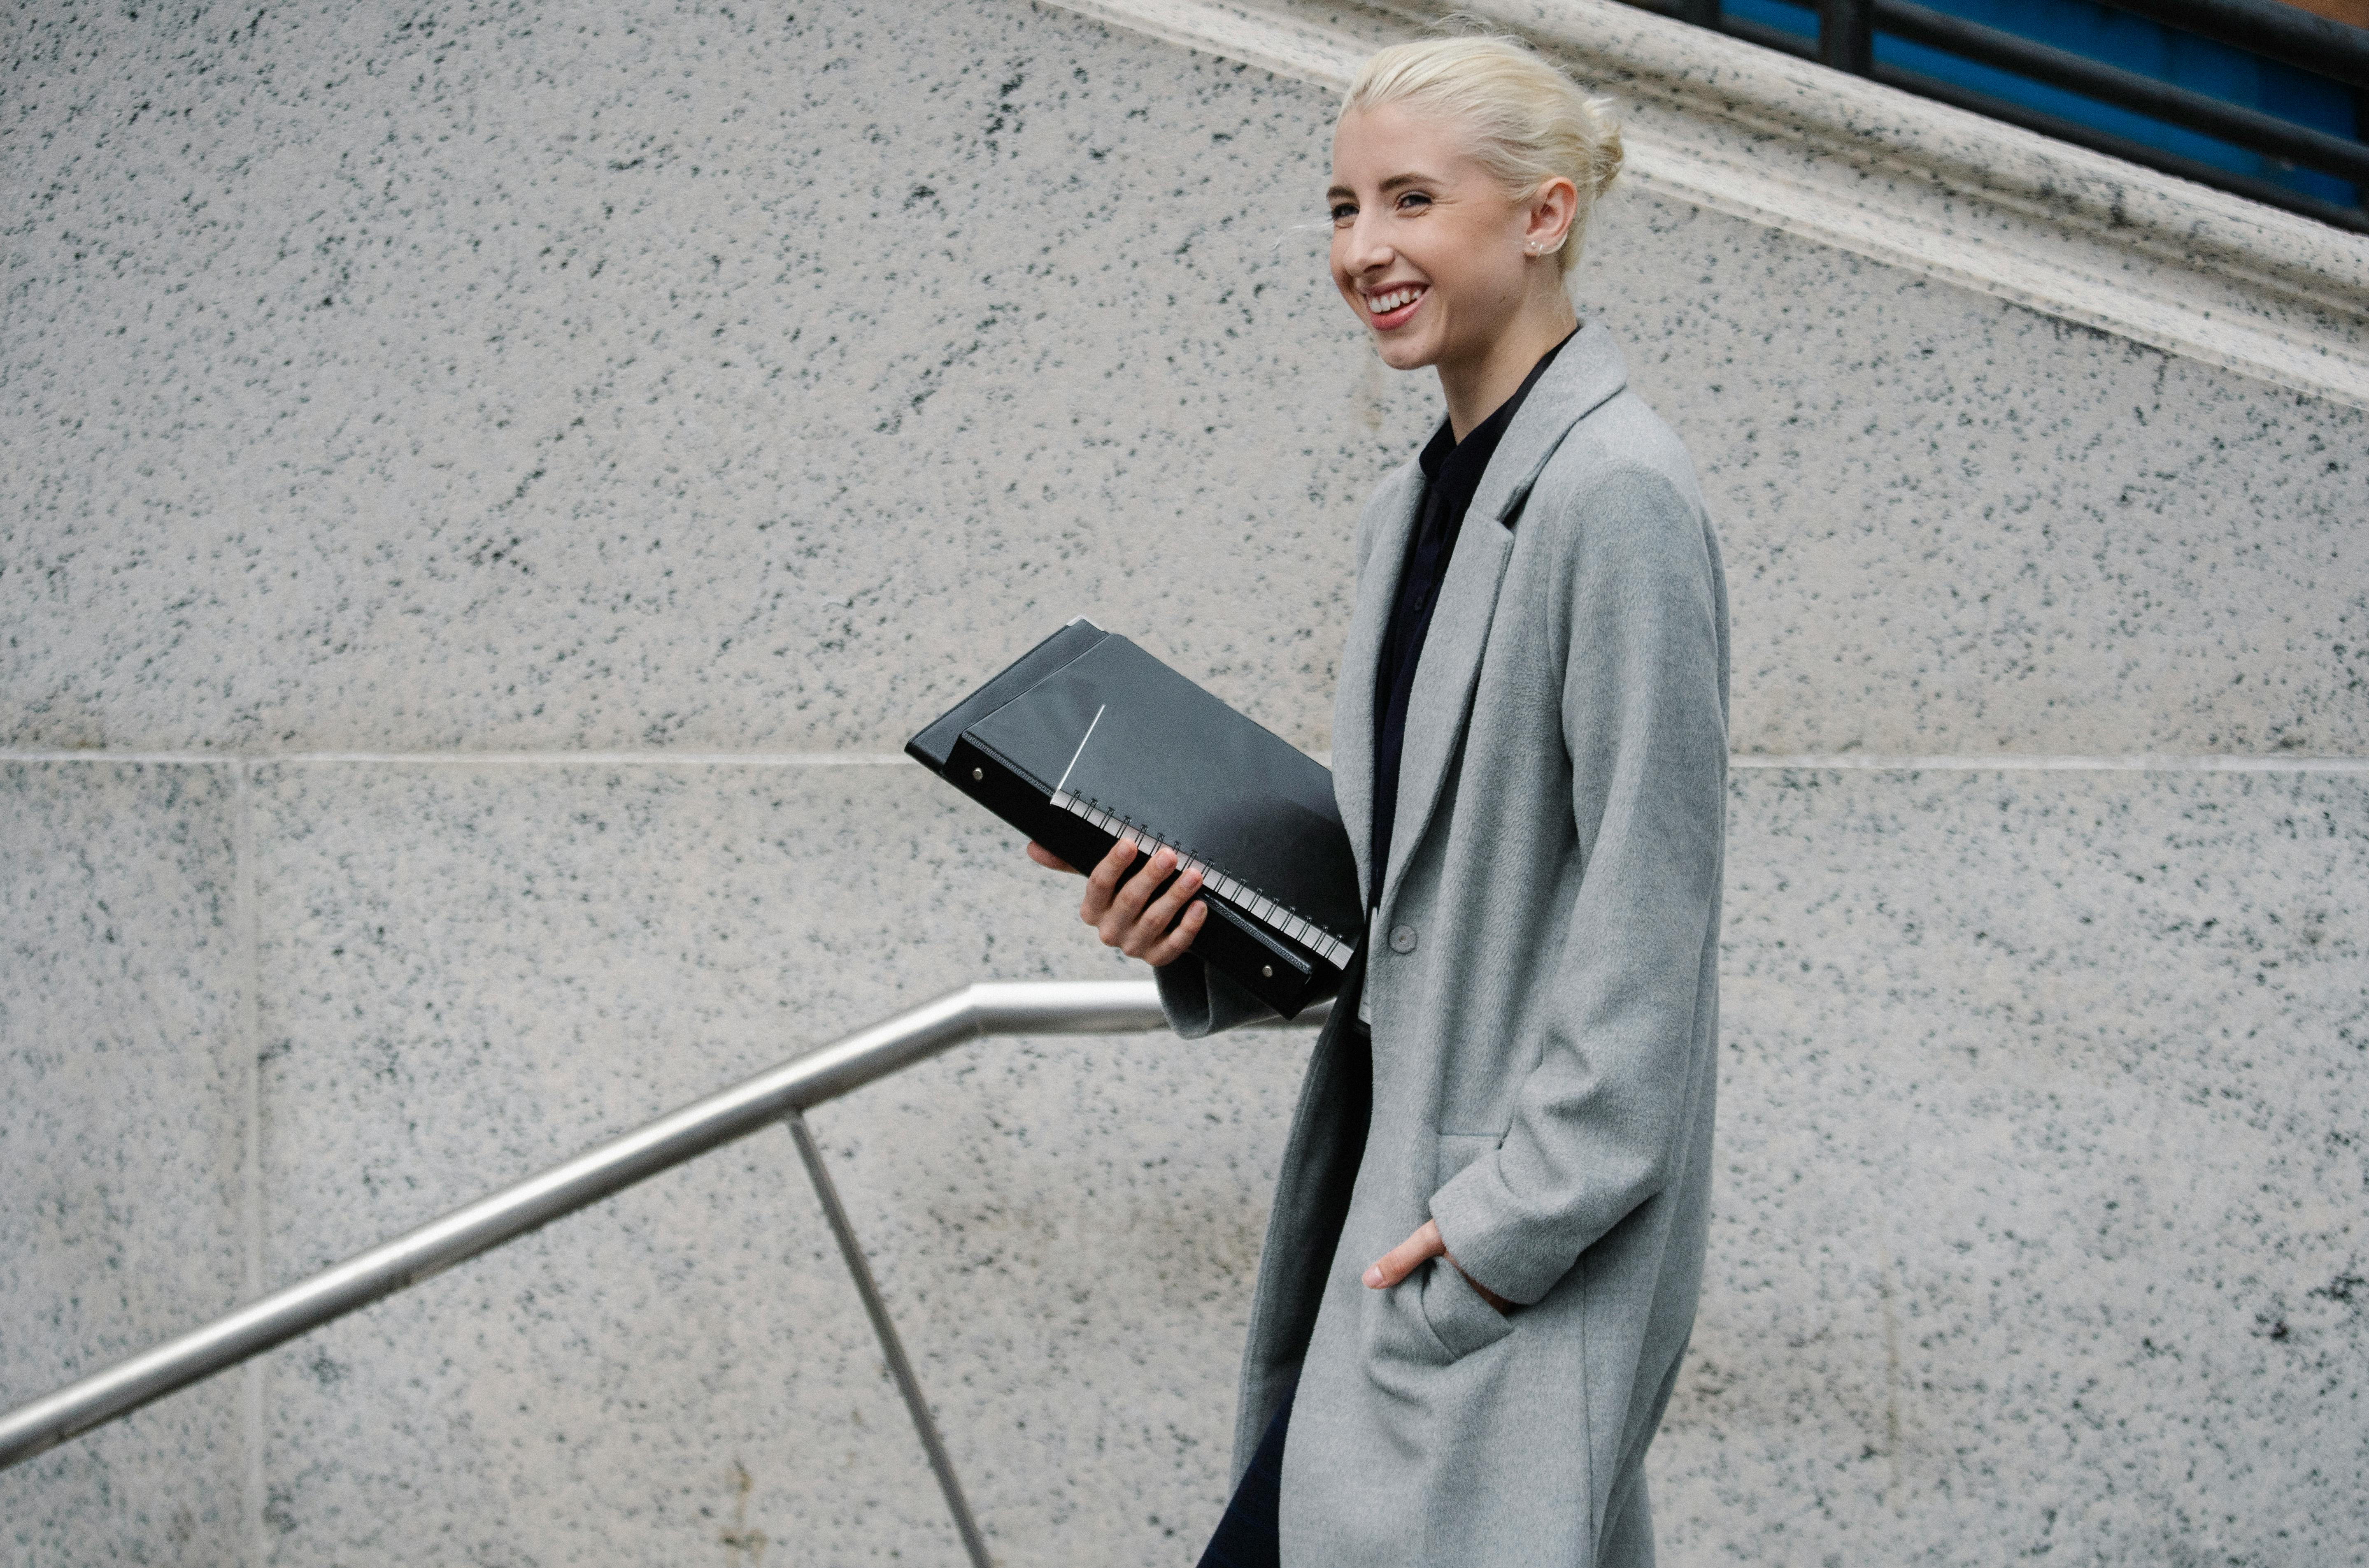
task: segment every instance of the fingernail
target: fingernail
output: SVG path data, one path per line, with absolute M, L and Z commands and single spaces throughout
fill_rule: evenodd
M 1379 1266 L 1372 1266 L 1367 1270 L 1363 1278 L 1363 1282 L 1369 1288 L 1380 1288 L 1383 1282 L 1383 1277 Z

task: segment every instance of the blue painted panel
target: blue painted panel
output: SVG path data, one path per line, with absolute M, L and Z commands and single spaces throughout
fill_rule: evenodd
M 2084 0 L 1921 0 L 1932 8 L 2338 135 L 2359 139 L 2363 131 L 2353 94 L 2341 84 Z M 2255 176 L 2340 205 L 2359 204 L 2351 182 L 2305 169 L 2089 98 L 1880 33 L 1874 45 L 1877 60 L 2241 174 Z M 1727 0 L 1726 12 L 1812 40 L 1817 34 L 1815 10 L 1777 0 Z

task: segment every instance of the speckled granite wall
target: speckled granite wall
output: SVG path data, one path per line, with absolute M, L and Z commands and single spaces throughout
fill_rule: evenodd
M 0 763 L 0 1406 L 8 1407 L 109 1364 L 251 1294 L 246 1184 L 255 1075 L 241 912 L 237 790 L 227 767 Z M 237 1562 L 245 1555 L 246 1388 L 245 1373 L 223 1377 L 0 1475 L 0 1562 Z
M 1019 4 L 865 4 L 820 12 L 154 11 L 13 21 L 0 382 L 0 740 L 15 749 L 0 813 L 0 1403 L 16 1400 L 846 1028 L 975 977 L 1114 973 L 1006 834 L 879 754 L 1010 652 L 1079 610 L 1127 628 L 1319 750 L 1347 604 L 1346 528 L 1366 486 L 1426 433 L 1433 394 L 1371 365 L 1323 286 L 1309 218 L 1330 111 L 1317 91 Z M 1693 1361 L 1654 1463 L 1669 1562 L 2335 1562 L 2365 1552 L 2369 974 L 2356 909 L 2369 862 L 2363 698 L 2369 419 L 1721 218 L 1633 197 L 1602 214 L 1585 299 L 1627 334 L 1636 380 L 1689 438 L 1720 513 L 1734 593 L 1740 753 L 1996 755 L 1996 768 L 1740 767 L 1734 779 L 1720 1230 Z M 785 1138 L 723 1153 L 0 1478 L 0 1554 L 35 1562 L 317 1563 L 953 1561 L 957 1552 Z M 1011 1563 L 1188 1562 L 1221 1500 L 1234 1355 L 1301 1037 L 982 1044 L 817 1116 L 998 1556 Z M 2033 769 L 2031 753 L 2263 757 L 2285 772 Z
M 1674 1562 L 2339 1563 L 2369 1550 L 2369 994 L 2358 891 L 2369 882 L 2369 777 L 1768 771 L 1739 774 L 1730 885 L 1717 1267 L 1654 1473 Z
M 775 14 L 472 14 L 460 9 L 171 12 L 22 32 L 6 353 L 11 633 L 0 647 L 0 735 L 21 746 L 892 748 L 978 668 L 1081 609 L 1137 628 L 1320 750 L 1346 603 L 1344 536 L 1372 476 L 1421 437 L 1433 393 L 1373 367 L 1322 278 L 1314 218 L 1330 120 L 1322 93 L 1001 0 Z M 2359 752 L 2369 719 L 2369 572 L 2359 556 L 2369 415 L 2306 402 L 1725 219 L 1635 199 L 1605 210 L 1584 296 L 1633 344 L 1637 381 L 1696 447 L 1735 562 L 1738 743 L 1746 751 Z

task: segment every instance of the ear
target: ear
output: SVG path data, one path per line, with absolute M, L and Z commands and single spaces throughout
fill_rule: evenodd
M 1559 176 L 1543 182 L 1528 199 L 1525 212 L 1524 244 L 1533 253 L 1551 255 L 1562 248 L 1578 211 L 1578 198 L 1575 185 L 1569 178 Z

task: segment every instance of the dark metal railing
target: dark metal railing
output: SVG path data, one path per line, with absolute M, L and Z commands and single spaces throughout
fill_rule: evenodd
M 1817 17 L 1815 40 L 1727 12 L 1720 0 L 1629 0 L 1631 4 L 2105 153 L 2357 232 L 2369 232 L 2369 145 L 1907 0 L 1797 0 Z M 2280 162 L 2352 182 L 2356 204 L 2347 206 L 2256 175 L 2237 171 L 1875 58 L 1875 40 L 1881 33 L 2066 91 Z M 2369 30 L 2326 19 L 2274 0 L 2104 0 L 2114 8 L 2351 87 L 2358 103 L 2369 103 Z

